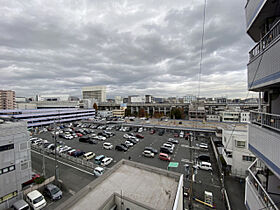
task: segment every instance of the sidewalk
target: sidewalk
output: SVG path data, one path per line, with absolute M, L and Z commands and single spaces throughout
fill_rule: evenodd
M 245 203 L 244 205 L 245 193 L 245 181 L 243 178 L 241 182 L 240 181 L 238 178 L 227 176 L 225 176 L 225 187 L 227 191 L 229 197 L 231 209 L 234 210 L 236 209 L 241 210 L 246 210 Z

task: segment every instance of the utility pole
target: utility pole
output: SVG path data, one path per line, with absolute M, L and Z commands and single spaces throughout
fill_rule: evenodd
M 192 150 L 191 146 L 192 148 L 192 141 L 193 135 L 191 135 L 189 136 L 189 140 L 190 156 L 190 165 L 191 171 L 190 178 L 190 182 L 189 197 L 189 209 L 193 209 L 193 204 L 192 199 L 193 195 L 192 197 L 193 191 L 193 163 Z
M 42 147 L 42 154 L 43 158 L 42 165 L 42 170 L 43 176 L 46 176 L 45 165 L 45 150 L 43 149 L 45 149 L 43 145 Z
M 55 128 L 54 133 L 55 131 L 54 136 L 55 150 L 55 182 L 57 185 L 58 181 L 58 171 L 57 156 L 57 138 L 56 131 L 57 133 L 56 128 L 57 130 L 56 120 L 54 120 L 54 124 Z

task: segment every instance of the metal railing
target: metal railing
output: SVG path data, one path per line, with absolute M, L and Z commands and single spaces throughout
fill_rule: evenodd
M 274 202 L 264 188 L 260 182 L 255 175 L 257 174 L 258 170 L 257 163 L 258 159 L 256 159 L 248 169 L 249 173 L 248 178 L 248 180 L 251 184 L 256 190 L 259 196 L 260 199 L 261 197 L 262 202 L 265 207 L 264 209 L 271 210 L 278 210 L 278 208 Z
M 65 153 L 58 153 L 57 158 L 59 160 L 66 162 L 72 162 L 85 167 L 91 170 L 98 166 L 99 165 L 97 165 L 90 161 L 85 160 L 79 157 L 74 157 L 69 155 Z M 46 149 L 48 148 L 43 148 L 40 146 L 35 145 L 31 145 L 31 148 L 36 151 L 42 153 L 43 150 L 44 152 L 44 154 L 50 156 L 51 156 L 52 153 L 54 156 L 54 150 Z
M 254 57 L 255 57 L 265 50 L 270 44 L 273 41 L 279 36 L 280 32 L 280 19 L 271 29 L 270 31 L 265 34 L 265 35 L 258 43 L 249 53 L 250 62 Z
M 269 128 L 274 130 L 278 132 L 280 132 L 280 115 L 265 113 L 264 112 L 250 111 L 250 121 L 251 123 L 261 125 L 261 126 Z

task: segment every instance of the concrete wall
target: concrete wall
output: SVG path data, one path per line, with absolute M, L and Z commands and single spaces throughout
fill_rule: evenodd
M 0 152 L 0 169 L 15 166 L 15 170 L 10 171 L 6 173 L 0 175 L 0 197 L 4 196 L 12 192 L 16 191 L 20 192 L 22 189 L 22 183 L 23 183 L 31 179 L 31 156 L 30 151 L 29 136 L 27 130 L 27 126 L 26 122 L 17 122 L 13 123 L 8 123 L 0 124 L 0 146 L 10 144 L 14 144 L 14 149 L 12 149 Z M 1 210 L 1 204 L 0 207 Z

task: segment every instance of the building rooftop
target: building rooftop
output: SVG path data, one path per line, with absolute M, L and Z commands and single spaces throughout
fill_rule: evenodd
M 85 210 L 90 209 L 103 209 L 106 205 L 106 209 L 109 209 L 115 205 L 117 205 L 116 197 L 123 197 L 125 201 L 128 201 L 145 209 L 173 209 L 174 205 L 178 205 L 179 194 L 183 192 L 177 189 L 182 189 L 182 178 L 181 174 L 176 173 L 165 170 L 126 160 L 122 160 L 103 175 L 91 183 L 74 196 L 57 208 L 60 209 L 66 209 L 77 210 L 81 209 Z

